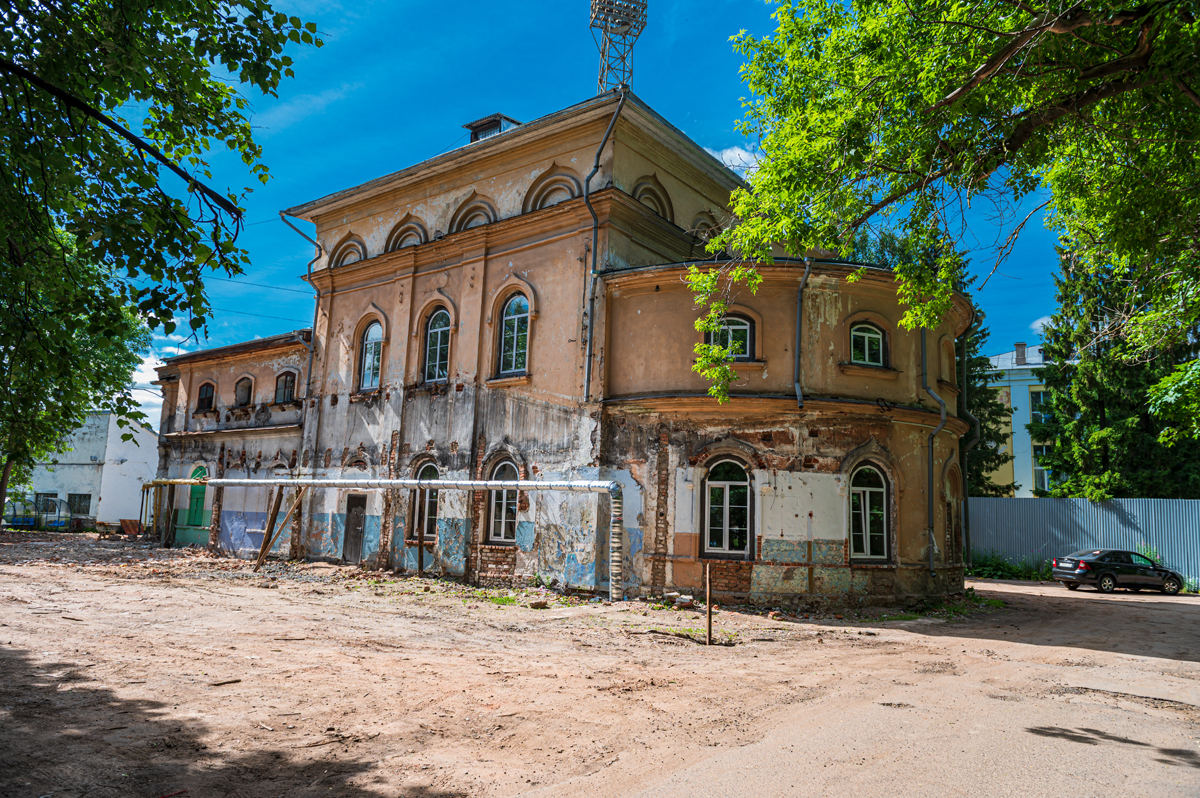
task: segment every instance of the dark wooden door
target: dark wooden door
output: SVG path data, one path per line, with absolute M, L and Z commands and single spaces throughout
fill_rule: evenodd
M 347 497 L 347 507 L 342 559 L 347 562 L 356 564 L 360 562 L 362 558 L 363 535 L 365 521 L 366 495 L 353 494 Z

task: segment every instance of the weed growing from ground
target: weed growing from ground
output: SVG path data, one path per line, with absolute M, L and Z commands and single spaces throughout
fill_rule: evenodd
M 1047 581 L 1051 579 L 1051 562 L 1047 559 L 1014 559 L 994 551 L 973 551 L 971 565 L 967 567 L 965 572 L 968 577 L 1016 580 Z

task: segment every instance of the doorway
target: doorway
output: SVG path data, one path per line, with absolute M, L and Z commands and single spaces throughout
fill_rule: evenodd
M 357 564 L 361 562 L 365 520 L 366 494 L 351 494 L 347 497 L 345 529 L 342 558 L 346 563 Z

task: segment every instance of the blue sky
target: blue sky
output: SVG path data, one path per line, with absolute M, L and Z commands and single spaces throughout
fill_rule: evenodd
M 594 95 L 599 58 L 588 27 L 589 0 L 528 0 L 507 4 L 477 0 L 410 0 L 345 4 L 327 2 L 279 3 L 278 9 L 316 23 L 326 46 L 291 49 L 296 77 L 281 84 L 278 98 L 252 97 L 256 134 L 274 178 L 248 195 L 245 229 L 238 242 L 250 252 L 252 266 L 238 280 L 209 279 L 207 286 L 215 312 L 204 339 L 159 338 L 137 378 L 144 389 L 160 357 L 266 336 L 310 325 L 313 297 L 301 278 L 313 248 L 278 220 L 278 211 L 425 160 L 468 141 L 460 125 L 497 111 L 526 122 Z M 737 163 L 754 147 L 734 129 L 746 91 L 738 75 L 742 61 L 728 42 L 742 28 L 759 35 L 771 32 L 771 5 L 761 0 L 650 0 L 648 28 L 635 47 L 633 91 L 698 143 Z M 1033 219 L 1011 257 L 976 297 L 992 329 L 990 352 L 1008 351 L 1014 341 L 1037 342 L 1033 324 L 1053 312 L 1054 237 Z M 966 245 L 976 250 L 976 271 L 991 269 L 991 248 L 1001 233 L 984 208 L 972 211 Z M 235 159 L 215 155 L 213 185 L 221 190 L 257 184 Z M 160 403 L 146 390 L 138 393 L 156 426 Z

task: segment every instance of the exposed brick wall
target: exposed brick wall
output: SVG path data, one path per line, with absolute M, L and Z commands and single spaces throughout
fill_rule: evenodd
M 658 451 L 656 461 L 656 479 L 657 485 L 654 548 L 651 554 L 653 558 L 651 578 L 651 587 L 663 589 L 666 582 L 666 560 L 668 532 L 669 503 L 669 436 L 665 427 L 660 429 Z
M 750 593 L 753 563 L 748 561 L 727 561 L 709 560 L 704 563 L 711 569 L 712 589 L 715 594 L 746 594 Z
M 515 546 L 479 545 L 479 567 L 476 579 L 477 584 L 488 586 L 507 586 L 512 584 L 516 567 L 516 554 L 517 550 Z

